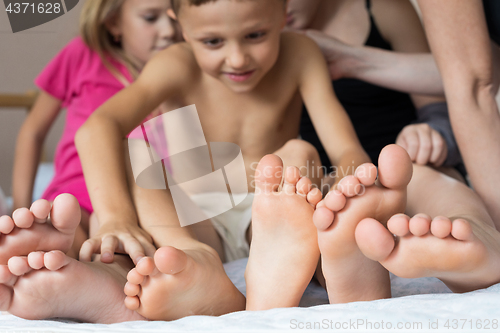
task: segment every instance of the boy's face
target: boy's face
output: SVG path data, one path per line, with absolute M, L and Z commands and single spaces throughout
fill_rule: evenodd
M 284 4 L 282 0 L 219 0 L 198 6 L 182 5 L 178 14 L 178 18 L 183 30 L 184 38 L 192 46 L 193 52 L 199 65 L 204 72 L 220 80 L 232 90 L 236 92 L 246 92 L 251 91 L 274 65 L 279 55 L 280 33 L 286 21 Z

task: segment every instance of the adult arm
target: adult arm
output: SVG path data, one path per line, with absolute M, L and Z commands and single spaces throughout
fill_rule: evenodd
M 475 191 L 481 196 L 494 220 L 500 221 L 500 209 L 498 205 L 500 194 L 498 187 L 500 183 L 500 174 L 497 169 L 500 164 L 500 119 L 498 107 L 495 100 L 496 86 L 491 48 L 481 0 L 463 0 L 447 1 L 419 0 L 430 45 L 443 79 L 444 86 L 449 108 L 451 123 L 465 164 Z
M 42 90 L 38 96 L 33 107 L 24 122 L 18 135 L 16 146 L 13 173 L 13 210 L 23 207 L 30 207 L 32 202 L 32 197 L 34 182 L 41 154 L 42 147 L 47 134 L 49 130 L 60 111 L 61 107 L 61 101 Z

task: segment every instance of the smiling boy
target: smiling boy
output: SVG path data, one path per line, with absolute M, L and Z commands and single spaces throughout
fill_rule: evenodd
M 251 190 L 251 166 L 267 154 L 273 153 L 281 157 L 285 166 L 298 166 L 303 174 L 284 178 L 293 181 L 293 190 L 300 176 L 313 175 L 312 182 L 320 186 L 322 175 L 312 171 L 312 165 L 321 165 L 317 153 L 311 145 L 297 139 L 301 112 L 302 99 L 310 112 L 311 118 L 333 164 L 340 170 L 338 180 L 369 159 L 361 147 L 348 117 L 334 95 L 323 56 L 314 42 L 300 35 L 280 32 L 286 23 L 285 0 L 174 0 L 172 16 L 179 21 L 186 41 L 163 51 L 148 63 L 137 80 L 98 109 L 78 133 L 76 140 L 92 202 L 100 224 L 98 233 L 83 246 L 81 254 L 87 258 L 92 251 L 99 251 L 108 258 L 119 249 L 126 252 L 137 262 L 145 253 L 140 247 L 142 228 L 148 232 L 159 249 L 155 258 L 144 258 L 129 275 L 126 306 L 151 319 L 172 319 L 172 313 L 184 309 L 180 304 L 197 304 L 184 312 L 199 314 L 220 314 L 241 309 L 239 297 L 230 286 L 215 251 L 194 239 L 191 229 L 180 227 L 169 191 L 150 191 L 138 189 L 128 191 L 122 139 L 159 105 L 168 110 L 196 104 L 207 142 L 233 142 L 241 147 Z M 295 228 L 285 228 L 278 238 L 266 242 L 267 225 L 276 222 L 291 224 L 290 217 L 272 216 L 273 221 L 266 221 L 266 210 L 273 211 L 272 205 L 260 204 L 259 222 L 254 216 L 252 246 L 247 274 L 247 309 L 261 309 L 282 306 L 297 306 L 302 293 L 313 274 L 319 257 L 316 230 L 312 222 L 313 208 L 303 199 L 305 214 L 298 214 Z M 321 199 L 321 193 L 307 190 L 309 204 L 313 206 Z M 167 304 L 159 305 L 159 297 L 167 299 Z M 285 276 L 288 283 L 278 288 Z M 310 181 L 303 178 L 302 186 Z M 281 264 L 276 265 L 265 256 Z M 294 241 L 300 238 L 300 246 Z

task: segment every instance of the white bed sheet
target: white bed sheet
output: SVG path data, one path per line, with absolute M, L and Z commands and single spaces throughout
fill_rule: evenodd
M 172 332 L 286 332 L 306 331 L 343 332 L 500 332 L 500 283 L 487 289 L 463 294 L 454 294 L 442 283 L 435 278 L 405 279 L 391 276 L 392 284 L 393 298 L 368 302 L 355 302 L 347 304 L 333 305 L 328 304 L 326 292 L 319 286 L 312 283 L 307 289 L 301 302 L 301 308 L 276 309 L 264 311 L 248 312 L 237 312 L 218 317 L 200 316 L 193 316 L 170 322 L 131 322 L 108 325 L 75 323 L 57 320 L 31 321 L 18 318 L 4 313 L 0 317 L 0 332 Z M 226 271 L 231 279 L 240 290 L 244 292 L 245 284 L 243 275 L 246 263 L 246 258 L 225 265 Z M 495 329 L 492 321 L 496 319 L 498 324 Z M 478 329 L 480 323 L 483 328 L 488 325 L 489 329 Z M 444 326 L 448 320 L 449 329 Z M 311 325 L 311 329 L 307 329 L 307 324 Z M 398 325 L 402 325 L 402 329 L 398 329 Z M 435 324 L 440 325 L 434 330 Z

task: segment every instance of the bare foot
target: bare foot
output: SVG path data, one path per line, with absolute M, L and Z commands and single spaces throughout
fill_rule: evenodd
M 133 311 L 128 310 L 124 305 L 125 296 L 122 291 L 126 281 L 127 269 L 118 263 L 104 264 L 99 262 L 91 263 L 83 263 L 69 257 L 60 251 L 45 252 L 32 252 L 26 257 L 12 257 L 6 265 L 0 266 L 0 310 L 5 311 L 25 319 L 69 318 L 94 323 L 112 323 L 135 320 L 144 320 L 141 316 Z M 128 258 L 124 258 L 128 265 L 132 265 Z
M 418 214 L 411 218 L 401 213 L 392 217 L 387 224 L 388 230 L 374 219 L 366 219 L 360 222 L 356 230 L 356 239 L 361 250 L 368 257 L 379 262 L 392 273 L 404 278 L 435 277 L 440 278 L 453 292 L 465 292 L 487 287 L 500 281 L 500 234 L 491 226 L 485 225 L 481 227 L 463 218 L 451 219 L 439 216 L 432 219 L 424 214 Z M 397 236 L 396 242 L 393 235 Z
M 125 287 L 125 294 L 128 296 L 125 301 L 127 308 L 134 310 L 145 317 L 152 320 L 174 320 L 190 315 L 212 315 L 216 316 L 245 309 L 245 298 L 233 284 L 227 276 L 220 260 L 215 250 L 201 243 L 198 248 L 182 250 L 167 246 L 158 249 L 153 258 L 147 257 L 140 260 L 135 268 L 130 271 L 127 277 L 128 281 Z
M 4 216 L 0 217 L 0 264 L 5 265 L 10 258 L 14 256 L 25 256 L 34 251 L 43 251 L 60 250 L 66 253 L 70 249 L 74 239 L 76 229 L 80 223 L 81 215 L 80 207 L 76 198 L 69 194 L 62 194 L 55 198 L 51 208 L 50 202 L 42 199 L 34 202 L 29 210 L 26 208 L 17 209 L 13 214 L 13 220 L 8 216 Z
M 314 215 L 314 222 L 317 228 L 318 236 L 318 242 L 321 253 L 322 269 L 329 297 L 330 303 L 342 303 L 354 301 L 369 300 L 391 297 L 389 274 L 380 264 L 365 257 L 358 247 L 355 237 L 356 227 L 361 220 L 368 217 L 376 218 L 380 221 L 387 221 L 393 214 L 404 211 L 406 203 L 406 188 L 411 178 L 412 172 L 412 165 L 408 155 L 404 149 L 395 145 L 391 145 L 384 148 L 379 156 L 378 184 L 374 185 L 378 169 L 372 164 L 362 164 L 356 171 L 355 176 L 346 176 L 339 184 L 339 189 L 331 192 L 319 203 Z
M 279 307 L 291 307 L 298 306 L 300 300 L 315 271 L 319 257 L 319 251 L 317 243 L 317 234 L 312 219 L 314 208 L 321 199 L 321 192 L 317 189 L 311 189 L 310 182 L 306 177 L 300 178 L 300 171 L 295 167 L 287 167 L 282 191 L 277 191 L 282 179 L 283 162 L 277 155 L 267 155 L 261 159 L 255 174 L 256 192 L 252 210 L 252 239 L 249 258 L 245 274 L 247 293 L 247 310 L 261 310 Z

